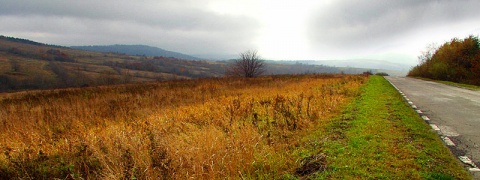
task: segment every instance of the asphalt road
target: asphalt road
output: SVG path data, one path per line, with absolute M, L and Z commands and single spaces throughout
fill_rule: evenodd
M 456 145 L 447 145 L 456 156 L 465 156 L 472 160 L 475 165 L 469 165 L 465 164 L 466 169 L 470 169 L 475 179 L 480 179 L 480 172 L 476 172 L 475 166 L 480 166 L 480 91 L 475 91 L 451 86 L 439 83 L 404 77 L 385 77 L 394 85 L 421 111 L 420 114 L 428 117 L 426 122 L 430 124 L 438 127 L 437 131 L 442 138 L 447 137 Z

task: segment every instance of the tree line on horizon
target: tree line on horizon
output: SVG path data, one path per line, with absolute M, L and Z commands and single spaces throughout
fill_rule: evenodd
M 435 47 L 435 45 L 429 45 L 426 50 L 419 57 L 420 64 L 411 69 L 407 76 L 428 78 L 430 79 L 448 81 L 476 85 L 480 85 L 480 42 L 477 36 L 470 35 L 470 36 L 463 39 L 454 38 L 450 41 L 445 43 L 439 47 Z

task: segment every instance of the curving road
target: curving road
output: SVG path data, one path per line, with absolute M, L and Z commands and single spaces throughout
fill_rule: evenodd
M 476 167 L 480 165 L 480 91 L 474 91 L 433 82 L 405 77 L 385 77 L 394 85 L 417 107 L 418 111 L 423 117 L 439 134 L 448 146 L 457 157 L 464 156 L 460 158 L 468 157 L 467 161 L 464 158 L 463 162 L 467 162 L 465 165 L 473 175 L 475 179 L 480 179 L 480 173 Z M 469 159 L 474 163 L 469 165 L 468 160 Z M 448 139 L 452 141 L 447 143 Z

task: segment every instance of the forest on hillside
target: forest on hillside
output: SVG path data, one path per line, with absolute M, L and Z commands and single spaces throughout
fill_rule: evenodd
M 462 39 L 455 38 L 438 47 L 430 46 L 419 56 L 420 64 L 413 68 L 408 74 L 407 76 L 428 78 L 430 79 L 448 81 L 476 85 L 480 85 L 480 42 L 477 36 L 470 35 L 472 36 Z
M 143 56 L 111 52 L 97 52 L 81 50 L 36 42 L 30 40 L 4 36 L 0 36 L 0 92 L 10 92 L 26 90 L 63 88 L 121 84 L 155 81 L 204 78 L 216 78 L 224 76 L 225 68 L 231 64 L 233 60 L 214 61 L 204 60 L 189 60 L 173 57 L 159 56 Z M 265 60 L 266 68 L 264 75 L 305 74 L 360 74 L 367 71 L 375 73 L 379 70 L 348 67 L 337 67 L 315 64 L 310 64 L 299 61 L 279 61 Z
M 9 92 L 25 90 L 66 88 L 105 85 L 134 83 L 138 82 L 159 81 L 180 79 L 211 78 L 222 77 L 226 67 L 231 61 L 222 61 L 188 60 L 171 57 L 159 56 L 137 56 L 120 53 L 102 52 L 97 52 L 78 50 L 66 47 L 45 44 L 19 38 L 0 36 L 0 92 Z M 300 63 L 290 64 L 275 63 L 272 61 L 267 61 L 267 69 L 265 75 L 286 74 L 331 73 L 341 73 L 340 68 L 318 65 L 308 65 Z M 343 70 L 346 73 L 355 73 L 354 68 Z
M 155 56 L 170 57 L 179 59 L 196 60 L 202 60 L 199 58 L 188 55 L 176 52 L 165 50 L 160 48 L 143 45 L 106 45 L 104 46 L 71 46 L 71 48 L 76 49 L 95 52 L 108 52 L 124 54 L 128 55 L 143 56 Z
M 152 81 L 159 81 L 177 79 L 185 79 L 209 77 L 219 77 L 223 75 L 224 68 L 222 63 L 218 63 L 195 60 L 187 60 L 170 57 L 156 56 L 152 57 L 142 56 L 134 56 L 116 53 L 105 53 L 77 50 L 60 46 L 49 45 L 19 38 L 0 36 L 0 92 L 8 92 L 24 90 L 43 89 L 49 89 L 92 86 L 130 83 Z

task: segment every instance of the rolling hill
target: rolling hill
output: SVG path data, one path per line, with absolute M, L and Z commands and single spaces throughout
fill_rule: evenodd
M 160 48 L 143 45 L 108 45 L 104 46 L 71 46 L 71 48 L 89 51 L 98 52 L 107 52 L 124 54 L 128 55 L 143 56 L 160 56 L 173 58 L 193 60 L 200 60 L 200 58 L 195 57 L 188 55 L 176 52 L 165 50 Z
M 116 45 L 117 49 L 109 52 L 99 52 L 75 49 L 70 47 L 51 45 L 13 37 L 0 36 L 0 92 L 8 92 L 24 90 L 64 88 L 133 83 L 139 82 L 158 81 L 182 79 L 224 77 L 225 67 L 229 65 L 230 61 L 187 60 L 177 57 L 194 58 L 190 56 L 176 56 L 183 54 L 171 52 L 175 57 L 165 54 L 164 56 L 152 55 L 156 52 L 162 52 L 162 49 L 140 45 L 136 46 Z M 342 68 L 323 65 L 309 64 L 297 61 L 266 61 L 266 75 L 321 73 L 335 73 L 356 74 L 361 73 L 370 69 L 354 68 L 350 67 Z M 140 56 L 127 54 L 127 51 L 134 54 L 140 53 Z
M 24 90 L 29 89 L 45 89 L 102 85 L 152 81 L 156 81 L 176 79 L 186 79 L 206 77 L 218 77 L 223 76 L 224 64 L 215 62 L 187 60 L 169 57 L 164 57 L 154 56 L 150 57 L 144 56 L 136 56 L 114 53 L 104 53 L 80 50 L 64 47 L 44 44 L 24 39 L 10 37 L 0 36 L 0 92 Z
M 391 75 L 401 76 L 405 76 L 410 69 L 412 68 L 411 65 L 406 64 L 394 63 L 386 61 L 366 59 L 354 59 L 350 60 L 318 60 L 302 61 L 298 61 L 305 64 L 330 66 L 342 68 L 357 68 L 362 70 L 366 69 L 370 69 L 377 72 L 385 72 Z

